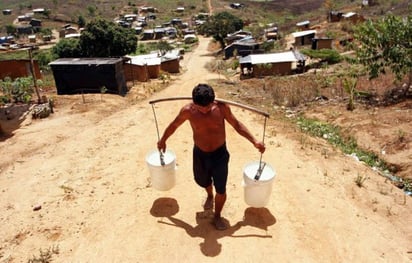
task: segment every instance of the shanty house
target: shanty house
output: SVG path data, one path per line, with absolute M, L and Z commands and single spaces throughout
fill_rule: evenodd
M 30 25 L 18 25 L 17 27 L 16 25 L 16 30 L 18 34 L 24 34 L 29 35 L 34 33 L 33 27 Z
M 318 38 L 316 37 L 312 39 L 312 48 L 313 50 L 326 49 L 332 49 L 332 45 L 333 39 L 331 38 Z
M 30 43 L 36 43 L 36 35 L 29 35 L 28 38 Z
M 76 94 L 85 92 L 86 93 L 100 93 L 102 86 L 106 88 L 108 93 L 118 94 L 123 96 L 127 93 L 127 89 L 123 65 L 123 59 L 119 58 L 61 58 L 49 63 L 53 73 L 58 94 Z
M 75 27 L 69 26 L 67 27 L 63 27 L 59 32 L 59 36 L 60 38 L 64 38 L 66 35 L 77 34 L 78 32 L 78 31 Z
M 37 9 L 33 9 L 32 12 L 35 14 L 44 14 L 46 10 L 43 8 L 35 8 Z
M 234 9 L 239 9 L 244 7 L 245 5 L 241 3 L 231 3 L 229 6 Z
M 300 46 L 312 44 L 312 40 L 315 36 L 316 32 L 316 30 L 308 30 L 304 31 L 300 31 L 292 33 L 292 37 L 293 36 L 295 40 L 294 45 L 296 46 Z
M 140 12 L 145 13 L 149 12 L 153 13 L 157 12 L 157 9 L 155 7 L 149 6 L 142 6 L 144 7 L 140 7 Z
M 238 40 L 244 39 L 246 37 L 252 36 L 251 32 L 240 30 L 233 33 L 229 34 L 225 37 L 225 41 L 227 45 L 229 45 L 234 42 Z
M 154 28 L 154 39 L 158 40 L 161 39 L 166 36 L 166 29 L 162 27 L 158 27 Z
M 195 43 L 198 39 L 196 35 L 194 34 L 187 34 L 183 36 L 183 39 L 184 43 L 188 44 Z
M 141 38 L 142 41 L 147 40 L 153 40 L 155 35 L 155 31 L 152 29 L 147 29 L 143 31 Z
M 264 29 L 264 33 L 267 40 L 273 39 L 276 40 L 278 39 L 278 27 L 272 27 Z
M 11 15 L 12 14 L 12 10 L 10 9 L 5 9 L 3 10 L 2 11 L 3 15 Z
M 361 22 L 359 21 L 364 21 L 364 17 L 358 14 L 358 13 L 353 12 L 349 12 L 344 14 L 343 13 L 342 17 L 344 20 L 353 22 L 354 23 Z
M 161 70 L 170 73 L 179 73 L 180 71 L 180 60 L 181 56 L 180 51 L 179 49 L 174 49 L 161 56 Z
M 247 37 L 241 40 L 237 41 L 236 41 L 229 45 L 225 47 L 224 51 L 225 57 L 225 59 L 232 57 L 237 53 L 237 55 L 242 56 L 246 56 L 250 54 L 259 53 L 261 53 L 260 48 L 260 44 L 255 41 L 252 37 Z
M 38 19 L 34 19 L 33 17 L 29 23 L 33 28 L 35 31 L 39 31 L 41 29 L 42 25 L 42 21 Z
M 285 52 L 278 53 L 258 54 L 253 54 L 243 57 L 239 58 L 239 62 L 241 70 L 241 75 L 248 75 L 254 77 L 259 77 L 273 75 L 288 75 L 293 73 L 294 68 L 294 64 L 297 64 L 297 67 L 304 66 L 305 61 L 305 57 L 300 53 L 296 51 L 289 51 Z
M 305 21 L 298 22 L 296 25 L 296 26 L 299 30 L 303 30 L 308 29 L 310 25 L 310 21 L 309 20 L 305 20 Z
M 0 79 L 4 79 L 5 77 L 9 77 L 13 79 L 21 77 L 32 77 L 31 66 L 30 60 L 28 59 L 13 59 L 11 60 L 4 60 L 0 61 Z M 42 78 L 37 60 L 33 60 L 34 72 L 37 80 Z
M 4 37 L 0 37 L 0 44 L 2 44 L 6 43 L 11 44 L 15 42 L 14 37 L 12 36 L 2 36 Z
M 21 15 L 17 17 L 19 23 L 20 22 L 26 22 L 24 21 L 29 22 L 32 18 L 33 17 L 26 15 Z
M 181 13 L 185 11 L 185 7 L 180 6 L 178 7 L 177 7 L 175 11 L 179 13 Z
M 342 19 L 343 13 L 343 12 L 334 11 L 330 11 L 328 14 L 328 21 L 331 22 L 338 22 Z
M 146 82 L 150 79 L 154 79 L 159 77 L 161 71 L 172 73 L 180 73 L 180 50 L 175 49 L 168 52 L 161 56 L 157 53 L 153 53 L 144 55 L 132 56 L 125 56 L 129 60 L 124 64 L 126 80 L 129 81 L 137 80 L 142 82 Z
M 126 81 L 130 81 L 137 80 L 143 82 L 145 82 L 151 79 L 159 78 L 161 66 L 161 59 L 156 52 L 150 54 L 134 56 L 125 56 L 129 59 L 128 62 L 124 64 L 124 69 Z

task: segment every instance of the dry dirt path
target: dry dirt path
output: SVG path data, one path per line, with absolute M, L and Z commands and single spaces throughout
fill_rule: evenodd
M 410 262 L 412 256 L 411 201 L 398 189 L 367 167 L 319 142 L 302 135 L 300 140 L 284 132 L 281 125 L 270 124 L 267 129 L 265 160 L 277 170 L 272 196 L 266 208 L 248 208 L 243 199 L 242 176 L 243 167 L 248 161 L 258 160 L 259 155 L 253 146 L 228 127 L 228 147 L 231 155 L 227 202 L 222 214 L 232 225 L 228 230 L 219 232 L 210 224 L 211 214 L 201 211 L 205 193 L 194 184 L 191 171 L 191 158 L 192 140 L 189 125 L 185 124 L 170 139 L 168 145 L 177 155 L 177 181 L 174 188 L 166 192 L 157 191 L 148 185 L 149 173 L 145 163 L 145 155 L 156 146 L 157 137 L 152 110 L 147 100 L 129 106 L 127 98 L 105 94 L 103 101 L 82 104 L 80 98 L 67 104 L 68 97 L 56 97 L 56 112 L 50 118 L 41 120 L 26 120 L 10 139 L 0 142 L 2 157 L 0 161 L 0 226 L 0 262 L 25 262 L 40 250 L 59 246 L 59 254 L 53 255 L 53 262 L 314 262 Z M 149 100 L 174 96 L 189 96 L 194 85 L 218 78 L 203 67 L 212 58 L 206 50 L 209 39 L 200 38 L 199 46 L 182 61 L 185 72 L 168 87 Z M 155 104 L 159 125 L 162 130 L 175 115 L 185 100 Z M 263 122 L 259 115 L 233 107 L 234 112 L 256 136 L 262 136 Z M 367 178 L 361 189 L 353 182 L 360 176 Z M 118 109 L 110 113 L 107 108 L 113 109 L 116 104 Z M 33 211 L 34 206 L 42 206 L 38 211 Z

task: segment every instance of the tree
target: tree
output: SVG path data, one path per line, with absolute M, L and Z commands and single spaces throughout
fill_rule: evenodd
M 212 36 L 215 40 L 219 42 L 223 49 L 225 46 L 225 39 L 229 33 L 233 33 L 243 28 L 244 23 L 241 19 L 228 12 L 224 11 L 211 16 L 207 22 L 202 25 L 201 30 L 202 32 Z
M 10 24 L 5 26 L 6 28 L 6 32 L 8 35 L 12 35 L 16 33 L 16 27 L 14 25 Z
M 79 44 L 84 57 L 110 57 L 121 56 L 135 52 L 137 45 L 137 38 L 133 30 L 128 28 L 124 28 L 112 22 L 99 18 L 86 24 L 85 29 L 81 35 Z
M 405 18 L 393 15 L 389 15 L 375 22 L 370 20 L 355 28 L 355 39 L 359 42 L 359 46 L 356 51 L 359 62 L 364 65 L 367 66 L 370 78 L 374 78 L 385 72 L 389 69 L 393 72 L 398 80 L 401 80 L 405 75 L 409 75 L 409 85 L 411 84 L 412 76 L 412 14 Z
M 61 58 L 71 58 L 80 57 L 82 56 L 82 52 L 79 45 L 79 40 L 74 38 L 69 38 L 67 39 L 62 39 L 52 48 L 52 52 L 54 56 Z
M 86 25 L 86 21 L 84 17 L 81 15 L 80 16 L 79 14 L 77 23 L 80 28 L 82 28 Z
M 157 45 L 156 44 L 158 50 L 160 51 L 161 55 L 165 55 L 168 51 L 173 50 L 173 46 L 166 41 L 162 40 L 158 42 Z

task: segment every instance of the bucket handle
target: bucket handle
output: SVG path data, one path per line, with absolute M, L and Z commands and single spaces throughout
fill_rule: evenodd
M 158 141 L 160 140 L 160 135 L 159 131 L 158 124 L 156 116 L 155 107 L 154 109 L 154 104 L 152 104 L 152 108 L 154 116 L 155 124 L 157 133 Z M 160 160 L 161 167 L 162 166 L 166 165 L 165 164 L 164 160 L 164 156 L 163 152 L 159 150 Z
M 256 174 L 254 178 L 254 180 L 258 181 L 259 180 L 263 170 L 266 165 L 266 162 L 262 162 L 262 159 L 263 153 L 260 154 L 259 167 Z M 266 115 L 264 121 L 263 134 L 262 143 L 264 144 L 265 135 L 266 127 L 267 117 Z

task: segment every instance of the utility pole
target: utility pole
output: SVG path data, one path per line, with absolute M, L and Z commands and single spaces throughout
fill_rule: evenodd
M 34 68 L 34 64 L 32 54 L 32 47 L 29 47 L 28 50 L 30 61 L 30 68 L 33 80 L 36 93 L 36 94 L 38 98 L 38 104 L 42 103 L 39 91 L 37 86 L 37 82 Z

